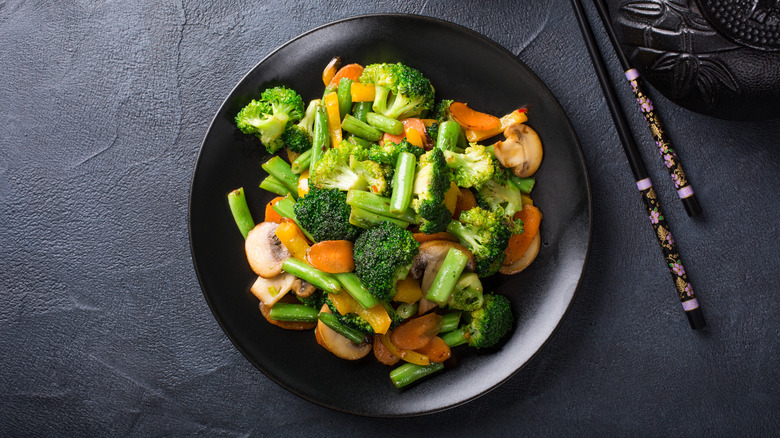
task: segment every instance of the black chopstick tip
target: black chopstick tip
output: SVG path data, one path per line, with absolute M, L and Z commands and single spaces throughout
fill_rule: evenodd
M 701 330 L 705 328 L 707 324 L 704 318 L 703 313 L 700 307 L 685 312 L 691 327 L 694 330 Z
M 702 209 L 698 201 L 695 196 L 696 195 L 691 195 L 691 196 L 681 199 L 685 209 L 689 217 L 697 217 L 702 213 Z

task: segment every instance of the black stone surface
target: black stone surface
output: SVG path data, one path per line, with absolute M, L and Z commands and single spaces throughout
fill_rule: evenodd
M 773 436 L 780 425 L 778 313 L 778 226 L 780 183 L 779 121 L 725 121 L 689 112 L 650 90 L 704 210 L 701 219 L 689 219 L 675 196 L 642 120 L 613 56 L 607 57 L 639 143 L 646 142 L 645 159 L 709 324 L 702 333 L 690 330 L 647 220 L 568 2 L 366 2 L 350 2 L 116 2 L 0 2 L 0 293 L 0 431 L 11 436 L 205 435 L 210 436 L 388 436 L 418 434 L 461 436 L 575 435 L 708 436 Z M 186 223 L 189 185 L 199 146 L 211 118 L 232 87 L 255 64 L 276 47 L 308 29 L 343 17 L 371 12 L 405 12 L 439 17 L 479 31 L 512 51 L 544 80 L 567 112 L 584 148 L 593 187 L 595 216 L 592 252 L 583 285 L 566 320 L 538 356 L 504 385 L 466 405 L 429 416 L 399 420 L 365 418 L 335 412 L 297 398 L 258 372 L 233 346 L 214 320 L 199 288 L 191 262 Z M 602 32 L 597 32 L 603 50 L 610 48 Z M 586 4 L 593 23 L 595 10 Z

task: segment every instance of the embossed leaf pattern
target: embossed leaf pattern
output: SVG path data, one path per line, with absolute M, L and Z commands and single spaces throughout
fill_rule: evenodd
M 636 2 L 631 2 L 627 3 L 621 7 L 622 12 L 624 12 L 628 15 L 634 15 L 637 19 L 660 18 L 664 12 L 664 7 L 660 2 L 652 1 L 638 1 Z

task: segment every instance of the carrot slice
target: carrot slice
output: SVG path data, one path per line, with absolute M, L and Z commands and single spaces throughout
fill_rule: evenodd
M 276 197 L 266 204 L 264 221 L 269 222 L 280 223 L 282 218 L 273 208 L 276 203 L 283 199 L 283 197 Z
M 455 120 L 465 129 L 470 130 L 485 130 L 494 129 L 501 126 L 501 122 L 500 119 L 492 115 L 474 110 L 468 107 L 467 104 L 460 102 L 454 102 L 449 107 L 450 113 Z
M 451 350 L 441 337 L 435 336 L 429 343 L 422 347 L 414 350 L 424 355 L 428 356 L 431 362 L 443 362 L 451 357 Z
M 354 63 L 343 66 L 339 69 L 331 79 L 327 85 L 330 87 L 337 86 L 342 78 L 346 78 L 350 79 L 354 81 L 358 81 L 363 71 L 363 66 Z
M 520 108 L 522 109 L 517 109 L 500 118 L 500 126 L 493 129 L 485 130 L 465 130 L 465 136 L 469 142 L 477 142 L 497 135 L 504 131 L 509 125 L 523 123 L 527 121 L 527 108 Z
M 537 207 L 531 205 L 525 204 L 520 212 L 515 213 L 514 218 L 523 220 L 524 229 L 523 233 L 514 235 L 510 238 L 508 246 L 505 252 L 506 256 L 503 265 L 511 265 L 521 258 L 531 244 L 534 238 L 538 233 L 542 215 L 540 211 Z
M 442 316 L 435 313 L 429 313 L 422 316 L 410 319 L 400 325 L 392 331 L 390 339 L 394 345 L 400 349 L 412 350 L 416 350 L 423 347 L 431 341 L 438 333 Z
M 340 66 L 342 61 L 340 57 L 334 57 L 328 63 L 323 71 L 322 76 L 323 83 L 327 86 L 331 81 L 335 75 Z
M 419 233 L 413 233 L 413 237 L 417 242 L 422 243 L 429 241 L 438 240 L 443 240 L 455 242 L 459 241 L 455 236 L 447 232 L 439 232 L 431 234 Z
M 307 261 L 314 267 L 322 271 L 329 273 L 341 273 L 354 271 L 355 266 L 353 256 L 353 242 L 345 240 L 329 240 L 316 243 L 309 248 L 306 254 Z
M 455 210 L 453 217 L 457 220 L 462 212 L 469 210 L 477 206 L 476 200 L 474 195 L 469 189 L 465 188 L 461 188 L 460 193 L 457 199 Z
M 430 361 L 428 357 L 412 350 L 400 349 L 392 343 L 390 336 L 386 334 L 382 334 L 380 339 L 384 346 L 394 355 L 407 362 L 419 365 L 429 365 Z

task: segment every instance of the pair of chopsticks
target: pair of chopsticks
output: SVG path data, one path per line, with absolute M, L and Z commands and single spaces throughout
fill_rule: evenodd
M 701 308 L 695 296 L 653 186 L 631 132 L 620 103 L 609 79 L 609 75 L 582 6 L 579 0 L 570 0 L 573 7 L 588 50 L 622 144 L 657 238 L 676 288 L 685 313 L 692 328 L 698 331 L 706 326 Z M 640 84 L 638 72 L 631 67 L 627 59 L 620 48 L 608 17 L 606 8 L 602 0 L 595 0 L 597 9 L 636 97 L 649 128 L 670 172 L 680 198 L 690 216 L 697 216 L 701 210 L 679 162 L 662 128 L 652 104 Z

